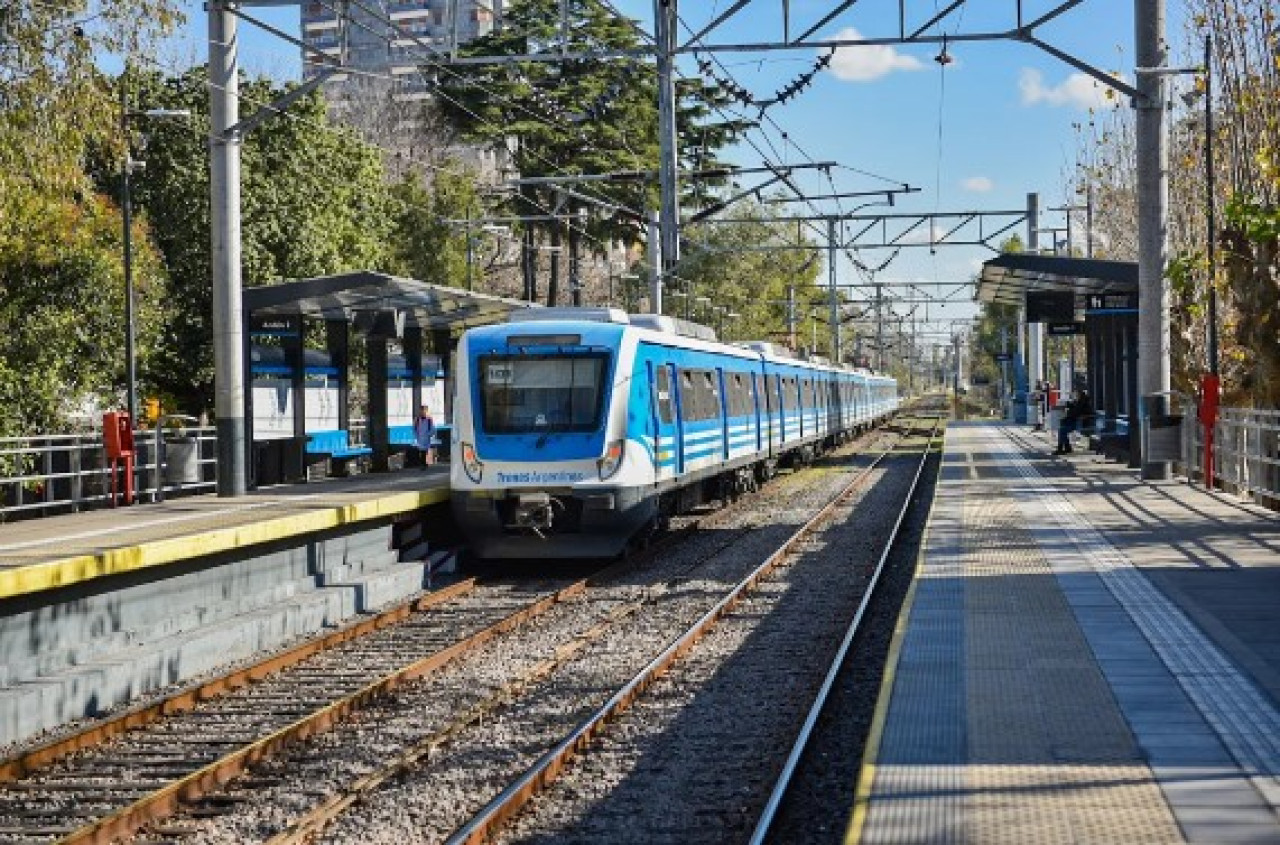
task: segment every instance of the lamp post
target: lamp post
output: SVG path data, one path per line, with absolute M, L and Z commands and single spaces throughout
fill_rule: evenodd
M 130 118 L 168 119 L 190 117 L 190 110 L 156 109 L 131 111 L 129 106 L 126 68 L 120 79 L 121 129 L 125 145 L 125 154 L 122 169 L 121 203 L 123 231 L 123 266 L 125 289 L 125 317 L 126 329 L 125 344 L 126 366 L 126 409 L 132 426 L 137 427 L 136 345 L 135 302 L 132 272 L 132 239 L 131 176 L 135 169 L 141 170 L 146 163 L 133 160 L 131 154 Z

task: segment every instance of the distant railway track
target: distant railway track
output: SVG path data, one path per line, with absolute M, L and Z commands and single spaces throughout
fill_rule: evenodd
M 185 689 L 161 701 L 125 713 L 27 751 L 0 764 L 0 841 L 42 839 L 75 842 L 108 841 L 140 831 L 164 829 L 162 820 L 212 794 L 233 779 L 299 741 L 332 728 L 409 681 L 436 672 L 534 618 L 585 595 L 590 579 L 627 568 L 614 566 L 590 576 L 535 585 L 498 581 L 484 585 L 472 578 L 289 650 L 261 663 Z M 637 560 L 650 560 L 687 535 L 680 533 Z M 711 547 L 730 545 L 745 532 L 730 532 Z M 711 529 L 731 508 L 701 521 Z M 633 602 L 630 610 L 616 610 L 620 619 L 639 608 Z M 591 638 L 578 638 L 580 650 Z
M 491 841 L 500 835 L 499 831 L 562 773 L 593 739 L 608 730 L 608 724 L 633 707 L 660 678 L 681 675 L 677 662 L 690 654 L 705 637 L 781 567 L 796 560 L 800 549 L 831 524 L 833 516 L 856 491 L 863 490 L 872 474 L 896 449 L 891 446 L 715 604 L 599 707 L 447 839 L 450 845 Z M 761 843 L 770 831 L 834 679 L 839 672 L 870 601 L 931 451 L 923 448 L 893 526 L 836 655 L 760 819 L 751 841 Z M 568 789 L 568 805 L 545 810 L 542 815 L 560 819 L 575 812 L 576 797 L 591 782 L 610 777 L 606 770 L 624 760 L 628 765 L 634 763 L 625 750 L 611 749 L 605 756 L 611 758 L 578 779 L 579 783 Z M 589 814 L 598 812 L 611 819 L 630 818 L 640 830 L 647 828 L 642 809 L 632 804 L 646 801 L 644 786 L 635 786 L 618 807 L 600 810 L 606 799 L 593 794 Z M 535 821 L 513 835 L 515 839 L 566 836 L 605 841 L 622 832 L 588 825 L 568 832 L 553 825 L 545 827 Z M 717 742 L 700 746 L 669 748 L 648 752 L 654 758 L 690 761 L 717 754 Z M 744 702 L 753 696 L 750 685 L 739 688 L 710 718 L 732 721 L 734 701 Z M 749 616 L 761 619 L 774 612 L 777 601 L 758 599 Z M 767 766 L 767 746 L 757 746 L 746 752 L 754 765 Z M 707 672 L 714 674 L 724 671 L 717 658 L 710 658 Z M 941 425 L 941 419 L 933 419 L 928 437 L 931 442 Z M 630 767 L 619 779 L 643 782 Z M 709 814 L 716 812 L 714 802 L 704 802 L 699 812 Z M 691 842 L 703 839 L 697 830 L 687 831 Z M 674 730 L 665 723 L 654 731 L 667 734 Z M 670 687 L 681 688 L 687 686 L 683 680 L 671 680 Z M 618 743 L 624 747 L 633 743 L 631 737 Z M 631 727 L 635 733 L 643 733 L 644 728 Z

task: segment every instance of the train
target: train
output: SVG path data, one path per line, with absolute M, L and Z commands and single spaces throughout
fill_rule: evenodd
M 514 312 L 506 323 L 473 328 L 463 334 L 456 349 L 450 473 L 452 511 L 473 556 L 482 559 L 604 558 L 617 556 L 665 525 L 667 520 L 706 501 L 730 498 L 755 488 L 785 463 L 802 463 L 895 414 L 900 398 L 893 378 L 794 356 L 768 343 L 721 343 L 707 327 L 660 315 L 630 315 L 613 308 L 542 308 Z

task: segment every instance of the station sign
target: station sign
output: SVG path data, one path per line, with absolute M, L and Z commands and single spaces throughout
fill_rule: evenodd
M 1084 333 L 1084 323 L 1074 322 L 1052 322 L 1047 324 L 1046 330 L 1048 335 L 1056 337 L 1071 336 L 1079 335 Z
M 249 330 L 251 335 L 286 337 L 298 336 L 301 331 L 301 317 L 297 315 L 264 315 L 260 316 L 251 316 Z
M 1138 313 L 1138 302 L 1137 293 L 1101 293 L 1099 294 L 1089 294 L 1086 299 L 1086 313 Z

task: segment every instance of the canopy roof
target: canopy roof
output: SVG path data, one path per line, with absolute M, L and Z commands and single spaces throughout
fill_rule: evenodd
M 245 316 L 292 315 L 335 321 L 353 321 L 359 314 L 372 315 L 381 312 L 404 312 L 406 325 L 427 328 L 467 327 L 501 321 L 513 310 L 538 306 L 527 302 L 368 271 L 359 271 L 244 289 L 243 298 Z
M 1075 294 L 1078 310 L 1085 295 L 1104 293 L 1132 293 L 1138 291 L 1138 266 L 1136 262 L 1117 261 L 1024 253 L 1000 254 L 985 262 L 978 280 L 975 299 L 985 302 L 1023 306 L 1027 292 L 1071 292 Z

